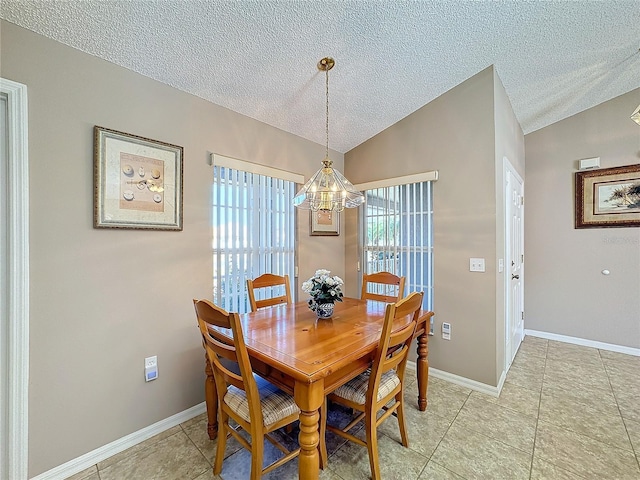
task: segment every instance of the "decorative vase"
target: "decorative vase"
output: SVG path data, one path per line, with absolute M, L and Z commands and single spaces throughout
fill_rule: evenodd
M 321 304 L 317 304 L 316 309 L 316 314 L 318 318 L 329 318 L 333 315 L 334 309 L 334 303 L 323 303 Z

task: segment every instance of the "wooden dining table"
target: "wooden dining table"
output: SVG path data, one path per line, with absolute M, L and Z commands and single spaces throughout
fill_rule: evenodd
M 343 302 L 336 302 L 333 316 L 328 319 L 318 319 L 305 301 L 263 309 L 240 315 L 245 340 L 254 372 L 286 391 L 292 394 L 301 411 L 300 422 L 299 444 L 301 449 L 299 459 L 299 479 L 317 479 L 319 475 L 319 411 L 326 395 L 369 368 L 379 341 L 386 305 L 382 302 L 344 297 Z M 432 312 L 422 312 L 416 332 L 418 342 L 416 367 L 419 394 L 417 407 L 424 412 L 427 404 L 428 362 L 428 331 Z M 209 438 L 214 439 L 217 434 L 217 399 L 212 369 L 205 354 L 206 364 L 205 389 Z

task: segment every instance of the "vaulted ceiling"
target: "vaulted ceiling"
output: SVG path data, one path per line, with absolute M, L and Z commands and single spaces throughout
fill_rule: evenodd
M 525 134 L 541 128 L 634 89 L 640 87 L 640 1 L 471 1 L 291 0 L 287 1 L 105 0 L 61 1 L 1 0 L 0 18 L 230 109 L 318 143 L 325 143 L 325 76 L 315 66 L 323 56 L 335 57 L 336 65 L 330 73 L 330 147 L 340 152 L 348 151 L 493 63 L 504 85 Z M 628 105 L 630 115 L 637 105 Z

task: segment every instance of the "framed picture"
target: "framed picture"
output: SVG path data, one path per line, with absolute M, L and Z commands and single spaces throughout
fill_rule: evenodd
M 316 211 L 310 211 L 310 236 L 335 236 L 339 235 L 339 212 L 324 210 L 320 210 Z
M 183 148 L 178 146 L 100 127 L 94 126 L 94 228 L 113 228 L 167 230 L 181 231 L 183 227 L 182 213 L 183 161 Z
M 612 227 L 640 227 L 640 164 L 626 166 L 588 171 L 576 172 L 575 177 L 576 184 L 575 191 L 575 228 Z

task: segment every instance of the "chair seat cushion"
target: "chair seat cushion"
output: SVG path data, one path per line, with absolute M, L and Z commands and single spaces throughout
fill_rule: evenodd
M 258 383 L 264 426 L 270 425 L 293 414 L 301 412 L 293 397 L 279 389 L 272 384 L 264 381 Z M 237 388 L 231 385 L 224 397 L 224 402 L 245 421 L 250 422 L 249 403 L 245 391 Z
M 356 403 L 364 405 L 366 401 L 366 397 L 370 375 L 370 370 L 359 375 L 334 391 L 334 395 Z M 389 370 L 381 375 L 380 385 L 378 390 L 377 401 L 379 401 L 400 385 L 400 379 L 394 370 Z

